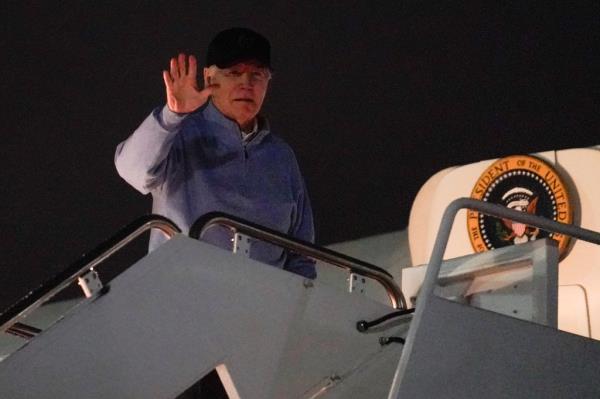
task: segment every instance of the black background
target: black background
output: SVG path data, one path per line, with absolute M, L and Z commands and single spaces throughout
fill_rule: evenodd
M 143 197 L 118 177 L 113 165 L 114 150 L 152 109 L 165 102 L 161 72 L 178 51 L 193 52 L 202 59 L 209 40 L 218 31 L 233 26 L 253 27 L 271 39 L 276 71 L 264 110 L 272 125 L 295 149 L 309 189 L 316 218 L 318 243 L 325 244 L 405 228 L 414 195 L 429 176 L 443 168 L 501 156 L 598 144 L 599 2 L 526 3 L 387 1 L 261 1 L 211 1 L 43 2 L 21 1 L 0 4 L 1 86 L 2 228 L 0 306 L 12 301 L 151 208 L 149 197 Z M 134 248 L 143 254 L 144 241 Z

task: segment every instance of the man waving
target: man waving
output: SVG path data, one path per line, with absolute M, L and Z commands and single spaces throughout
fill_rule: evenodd
M 209 45 L 203 75 L 204 87 L 200 88 L 197 81 L 197 61 L 194 56 L 181 54 L 170 60 L 169 70 L 163 72 L 167 104 L 154 110 L 142 123 L 134 133 L 117 147 L 115 161 L 118 172 L 126 181 L 143 194 L 151 193 L 153 198 L 153 212 L 172 219 L 186 233 L 197 218 L 209 212 L 218 211 L 228 213 L 306 241 L 314 242 L 313 216 L 305 185 L 292 150 L 281 138 L 272 133 L 267 120 L 259 114 L 271 79 L 270 44 L 262 35 L 246 28 L 233 28 L 218 33 Z M 253 241 L 249 257 L 310 278 L 316 278 L 314 262 L 264 242 Z M 203 239 L 226 249 L 231 249 L 231 233 L 226 229 L 214 228 L 207 232 Z M 158 232 L 153 232 L 150 241 L 150 251 L 166 239 Z

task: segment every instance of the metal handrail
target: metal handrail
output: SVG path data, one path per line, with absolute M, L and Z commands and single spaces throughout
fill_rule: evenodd
M 408 333 L 402 354 L 388 398 L 397 398 L 402 377 L 407 367 L 407 362 L 422 316 L 428 305 L 428 300 L 433 294 L 454 220 L 459 210 L 464 209 L 476 210 L 490 216 L 507 219 L 552 232 L 556 232 L 596 244 L 600 245 L 600 233 L 573 225 L 565 224 L 524 212 L 516 211 L 501 205 L 468 198 L 459 198 L 450 203 L 443 214 L 424 280 L 421 287 L 418 299 L 419 306 L 416 307 L 415 315 Z
M 397 309 L 406 309 L 407 305 L 403 293 L 394 281 L 392 275 L 385 270 L 374 265 L 328 249 L 320 247 L 308 242 L 294 238 L 276 231 L 221 212 L 211 212 L 200 217 L 190 228 L 189 236 L 196 239 L 200 239 L 208 229 L 216 225 L 220 225 L 231 229 L 234 233 L 238 232 L 281 247 L 307 257 L 325 262 L 329 264 L 377 281 L 384 287 L 393 307 Z
M 0 316 L 0 331 L 7 331 L 15 322 L 31 313 L 45 302 L 72 283 L 81 275 L 108 258 L 147 230 L 155 228 L 160 230 L 170 238 L 181 231 L 177 225 L 170 220 L 160 215 L 147 215 L 137 219 L 123 228 L 115 235 L 102 243 L 91 251 L 85 254 L 77 261 L 38 287 L 31 291 L 25 296 L 5 310 Z
M 507 219 L 518 222 L 547 231 L 560 233 L 575 238 L 581 239 L 588 242 L 600 245 L 600 233 L 577 226 L 558 222 L 528 213 L 516 211 L 501 205 L 491 203 L 467 198 L 459 198 L 451 203 L 446 209 L 443 215 L 434 246 L 425 279 L 422 288 L 422 295 L 426 295 L 428 291 L 433 291 L 436 279 L 439 272 L 454 219 L 457 213 L 461 209 L 472 209 L 494 217 Z

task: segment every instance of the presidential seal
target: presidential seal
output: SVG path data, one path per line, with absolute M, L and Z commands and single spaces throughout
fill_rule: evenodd
M 572 223 L 572 209 L 566 187 L 559 175 L 552 167 L 540 159 L 530 156 L 511 156 L 496 161 L 484 171 L 477 181 L 471 193 L 472 198 L 502 205 L 512 209 L 537 215 L 563 223 Z M 548 237 L 558 242 L 560 257 L 564 257 L 570 237 L 558 233 L 548 232 L 529 226 L 509 220 L 492 217 L 476 211 L 467 210 L 467 226 L 471 243 L 475 251 L 479 252 Z

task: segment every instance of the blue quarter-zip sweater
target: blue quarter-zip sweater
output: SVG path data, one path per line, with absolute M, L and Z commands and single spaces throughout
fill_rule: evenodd
M 259 120 L 258 131 L 247 141 L 243 141 L 238 125 L 224 116 L 212 103 L 208 103 L 195 112 L 184 116 L 173 113 L 166 107 L 155 109 L 129 138 L 118 145 L 115 156 L 115 164 L 120 175 L 137 190 L 144 194 L 151 193 L 153 198 L 153 212 L 173 220 L 186 234 L 197 218 L 211 211 L 225 212 L 309 242 L 315 242 L 312 212 L 305 185 L 292 149 L 280 138 L 270 132 L 267 120 Z M 316 278 L 314 262 L 261 241 L 252 241 L 250 253 L 251 258 L 311 278 Z M 203 239 L 231 251 L 231 232 L 225 228 L 215 227 L 207 231 Z M 166 240 L 162 233 L 153 230 L 150 241 L 150 251 Z

